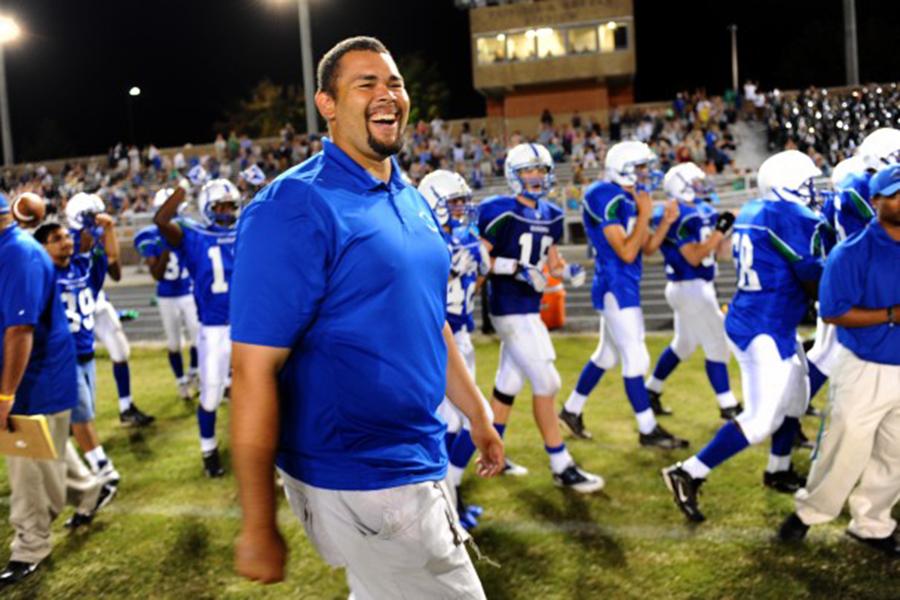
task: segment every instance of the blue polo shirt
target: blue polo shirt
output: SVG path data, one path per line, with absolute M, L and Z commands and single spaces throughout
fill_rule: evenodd
M 401 179 L 398 164 L 392 160 L 392 177 L 386 184 L 374 178 L 334 144 L 325 139 L 324 150 L 278 177 L 249 204 L 240 217 L 231 291 L 231 336 L 235 342 L 290 349 L 290 355 L 278 376 L 280 403 L 280 434 L 276 464 L 290 475 L 315 487 L 342 490 L 373 490 L 444 478 L 447 461 L 443 440 L 446 424 L 435 414 L 445 392 L 447 352 L 442 334 L 450 263 L 447 246 L 424 198 Z
M 22 380 L 17 390 L 12 414 L 51 414 L 73 408 L 77 400 L 75 349 L 65 312 L 57 292 L 54 267 L 46 251 L 29 235 L 13 225 L 0 231 L 0 336 L 4 335 L 7 328 L 22 325 L 34 326 L 32 352 Z M 3 344 L 0 342 L 0 371 L 3 364 Z
M 877 221 L 872 221 L 862 231 L 836 246 L 827 260 L 819 291 L 820 315 L 824 318 L 840 316 L 853 307 L 868 308 L 884 308 L 900 304 L 900 242 L 894 241 Z M 900 365 L 900 326 L 886 324 L 853 328 L 837 327 L 838 341 L 862 360 L 884 364 Z

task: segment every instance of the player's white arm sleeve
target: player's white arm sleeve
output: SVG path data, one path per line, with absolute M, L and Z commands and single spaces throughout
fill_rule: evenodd
M 516 259 L 501 257 L 496 257 L 493 263 L 492 272 L 498 275 L 513 275 L 518 271 L 519 263 Z

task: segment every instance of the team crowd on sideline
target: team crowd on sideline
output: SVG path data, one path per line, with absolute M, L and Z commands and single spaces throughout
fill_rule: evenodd
M 450 351 L 447 397 L 428 415 L 401 398 L 392 400 L 423 436 L 441 441 L 429 451 L 429 472 L 447 473 L 416 502 L 453 506 L 452 535 L 464 540 L 486 509 L 463 500 L 461 484 L 477 448 L 502 461 L 495 469 L 513 477 L 529 471 L 496 451 L 519 393 L 530 382 L 534 415 L 555 485 L 588 495 L 604 487 L 603 476 L 582 469 L 568 450 L 563 434 L 591 438 L 583 419 L 592 392 L 605 373 L 619 364 L 641 446 L 666 450 L 686 448 L 689 442 L 663 427 L 665 386 L 681 362 L 702 346 L 708 378 L 724 425 L 697 453 L 660 473 L 678 510 L 691 522 L 705 521 L 697 493 L 712 471 L 751 444 L 771 443 L 762 482 L 774 491 L 795 494 L 796 509 L 779 528 L 781 540 L 800 540 L 810 526 L 835 518 L 849 498 L 851 536 L 890 555 L 900 556 L 900 543 L 890 511 L 900 496 L 900 419 L 900 174 L 900 130 L 886 127 L 816 91 L 770 106 L 769 122 L 802 129 L 829 109 L 830 125 L 813 125 L 799 140 L 831 159 L 854 152 L 829 170 L 832 186 L 817 190 L 823 171 L 808 154 L 791 148 L 771 155 L 757 171 L 758 193 L 734 215 L 710 204 L 710 173 L 729 162 L 712 125 L 701 155 L 676 156 L 678 121 L 646 115 L 631 140 L 612 142 L 602 153 L 604 177 L 585 188 L 582 215 L 594 259 L 591 296 L 599 321 L 598 342 L 567 399 L 557 405 L 561 382 L 551 337 L 540 315 L 541 298 L 551 277 L 577 288 L 589 281 L 585 269 L 560 255 L 564 211 L 549 200 L 557 160 L 595 150 L 580 128 L 564 127 L 565 144 L 549 121 L 536 140 L 513 144 L 501 161 L 509 191 L 474 204 L 471 184 L 452 164 L 489 160 L 490 144 L 462 140 L 460 161 L 430 163 L 430 141 L 442 131 L 419 125 L 404 139 L 405 112 L 389 53 L 375 40 L 344 47 L 320 66 L 317 104 L 334 137 L 314 141 L 300 164 L 275 179 L 252 160 L 240 165 L 239 187 L 220 169 L 186 165 L 148 200 L 155 213 L 153 224 L 136 233 L 133 244 L 155 279 L 175 391 L 188 401 L 198 392 L 199 474 L 221 478 L 215 412 L 232 384 L 232 338 L 235 342 L 235 388 L 244 389 L 249 377 L 238 367 L 262 347 L 296 348 L 273 362 L 290 374 L 278 382 L 287 389 L 315 385 L 303 364 L 326 365 L 332 351 L 364 370 L 369 359 L 348 335 L 355 323 L 342 320 L 340 309 L 353 303 L 361 318 L 382 292 L 374 283 L 365 302 L 366 269 L 402 238 L 417 248 L 421 278 L 440 282 L 440 292 L 404 317 L 413 322 L 444 324 L 460 355 Z M 120 250 L 110 206 L 96 193 L 77 192 L 49 219 L 40 195 L 28 192 L 0 198 L 0 429 L 9 415 L 46 415 L 58 461 L 10 458 L 12 553 L 0 585 L 15 583 L 34 571 L 51 550 L 50 525 L 67 499 L 77 506 L 66 527 L 86 527 L 117 494 L 120 477 L 93 422 L 96 399 L 95 339 L 109 351 L 123 426 L 147 427 L 154 421 L 131 401 L 128 345 L 117 313 L 103 293 L 104 279 L 121 277 Z M 361 406 L 345 405 L 339 415 L 296 407 L 283 416 L 306 437 L 277 461 L 291 505 L 302 516 L 312 511 L 337 530 L 341 517 L 329 513 L 327 490 L 353 489 L 307 457 L 335 451 L 329 432 L 363 417 Z M 271 208 L 287 194 L 305 194 L 319 180 L 334 187 L 331 209 L 310 199 L 308 212 L 285 219 L 317 241 L 323 228 L 336 236 L 305 256 L 316 274 L 291 263 L 287 252 L 273 244 L 270 259 L 303 284 L 297 298 L 263 296 L 286 286 L 259 263 L 255 290 L 240 262 L 289 235 Z M 643 256 L 661 252 L 668 280 L 664 296 L 674 312 L 674 338 L 653 365 L 646 346 L 640 292 Z M 365 67 L 385 76 L 369 106 L 375 162 L 354 155 L 356 136 L 336 108 L 349 72 Z M 490 400 L 471 385 L 475 370 L 473 298 L 486 285 L 490 317 L 502 345 Z M 831 379 L 830 418 L 808 476 L 795 471 L 791 456 L 809 400 Z M 390 589 L 339 540 L 316 537 L 305 521 L 313 543 L 328 562 L 347 567 L 353 592 Z M 724 314 L 716 299 L 714 280 L 717 260 L 734 260 L 738 290 Z M 373 253 L 333 267 L 334 256 L 353 256 L 353 244 L 340 233 L 374 225 L 391 234 L 359 234 Z M 377 448 L 352 428 L 361 460 L 404 461 L 406 454 Z M 796 329 L 814 301 L 820 318 L 814 346 L 807 353 Z M 416 389 L 432 390 L 441 373 L 403 373 L 400 359 L 389 364 Z M 390 295 L 405 290 L 407 258 L 381 265 L 391 273 Z M 740 369 L 743 405 L 729 387 L 728 363 L 733 353 Z M 362 469 L 366 489 L 382 489 L 383 466 Z M 371 223 L 360 225 L 350 202 L 365 202 Z M 251 299 L 262 307 L 252 322 L 237 309 Z M 887 90 L 864 91 L 861 101 L 875 107 Z M 649 194 L 660 185 L 667 199 L 655 207 Z M 393 160 L 411 141 L 416 159 Z M 417 194 L 399 172 L 401 165 L 418 181 Z M 667 169 L 661 182 L 649 177 L 660 161 Z M 359 392 L 351 381 L 341 380 L 339 394 Z M 393 426 L 367 414 L 375 431 Z M 182 210 L 195 197 L 197 220 Z M 427 357 L 423 340 L 408 340 Z M 301 419 L 315 419 L 317 432 Z

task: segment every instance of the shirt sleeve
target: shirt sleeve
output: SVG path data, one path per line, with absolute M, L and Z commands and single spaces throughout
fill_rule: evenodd
M 802 212 L 788 213 L 792 218 L 782 220 L 777 232 L 770 230 L 770 240 L 778 251 L 786 258 L 794 273 L 802 281 L 817 281 L 821 277 L 824 265 L 824 256 L 825 248 L 822 233 L 823 220 L 807 209 L 800 207 Z
M 860 277 L 861 271 L 854 261 L 849 260 L 849 256 L 844 247 L 842 247 L 833 253 L 827 260 L 819 287 L 819 313 L 821 317 L 828 318 L 837 317 L 844 314 L 854 306 L 861 306 L 861 295 L 864 287 Z
M 324 297 L 335 234 L 330 216 L 308 189 L 299 183 L 284 182 L 271 190 L 267 198 L 255 200 L 241 215 L 231 287 L 230 306 L 231 334 L 235 342 L 289 349 L 295 345 L 312 322 Z M 290 202 L 285 202 L 283 196 L 290 196 Z
M 37 275 L 45 272 L 45 266 L 36 252 L 22 254 L 21 260 L 11 261 L 9 267 L 2 270 L 3 275 L 0 279 L 0 314 L 6 327 L 37 324 L 43 311 L 46 307 L 46 278 Z
M 496 211 L 492 210 L 493 206 L 489 205 L 479 211 L 478 222 L 478 229 L 482 238 L 488 241 L 493 246 L 495 246 L 497 242 L 497 227 L 489 228 L 494 218 Z
M 670 230 L 669 239 L 679 248 L 690 243 L 696 243 L 701 241 L 701 230 L 703 226 L 702 219 L 699 214 L 694 214 L 692 218 L 680 219 L 676 222 Z

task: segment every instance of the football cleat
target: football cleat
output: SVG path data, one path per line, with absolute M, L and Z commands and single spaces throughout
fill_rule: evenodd
M 764 472 L 763 482 L 765 486 L 781 493 L 792 494 L 806 485 L 806 478 L 798 474 L 791 466 L 787 471 L 768 472 Z
M 187 381 L 177 383 L 178 394 L 179 398 L 185 401 L 189 401 L 192 399 L 193 395 L 190 383 Z
M 900 541 L 897 537 L 897 529 L 892 535 L 882 538 L 866 538 L 847 530 L 847 535 L 856 541 L 869 546 L 874 549 L 884 553 L 891 557 L 900 558 Z
M 796 513 L 791 513 L 780 526 L 778 533 L 779 540 L 786 542 L 798 542 L 804 539 L 810 527 L 804 523 Z
M 583 422 L 583 414 L 578 414 L 570 412 L 563 408 L 558 416 L 559 419 L 574 436 L 581 439 L 592 439 L 592 433 L 586 429 Z
M 720 408 L 720 417 L 724 420 L 729 421 L 734 419 L 741 414 L 743 409 L 741 405 L 739 404 L 733 406 L 722 408 Z
M 698 497 L 700 488 L 705 480 L 692 478 L 689 473 L 682 468 L 681 462 L 661 470 L 662 477 L 667 487 L 673 494 L 675 503 L 682 512 L 690 521 L 699 523 L 704 521 L 705 517 L 700 510 L 698 504 Z
M 678 438 L 658 425 L 648 434 L 639 433 L 639 442 L 641 446 L 652 447 L 656 447 L 668 450 L 687 448 L 689 444 L 688 440 Z
M 144 413 L 133 404 L 129 408 L 122 412 L 120 412 L 120 422 L 123 426 L 130 427 L 144 427 L 150 425 L 155 421 L 155 417 Z
M 561 472 L 553 474 L 553 482 L 557 487 L 568 488 L 580 493 L 590 493 L 603 489 L 605 482 L 602 477 L 586 472 L 581 469 L 573 462 Z
M 662 405 L 661 400 L 661 393 L 652 391 L 648 389 L 647 392 L 649 403 L 655 416 L 669 416 L 673 414 L 671 409 Z
M 502 474 L 504 475 L 517 477 L 526 476 L 529 472 L 527 468 L 514 462 L 507 458 L 505 464 Z
M 39 563 L 32 563 L 10 560 L 0 574 L 0 588 L 15 584 L 24 579 L 36 571 Z
M 120 475 L 114 467 L 111 461 L 106 460 L 102 465 L 101 464 L 95 474 L 100 481 L 105 485 L 118 486 L 120 479 Z
M 204 471 L 207 477 L 214 478 L 218 478 L 224 476 L 224 470 L 221 465 L 218 449 L 211 450 L 213 451 L 203 453 L 202 457 L 203 459 Z

